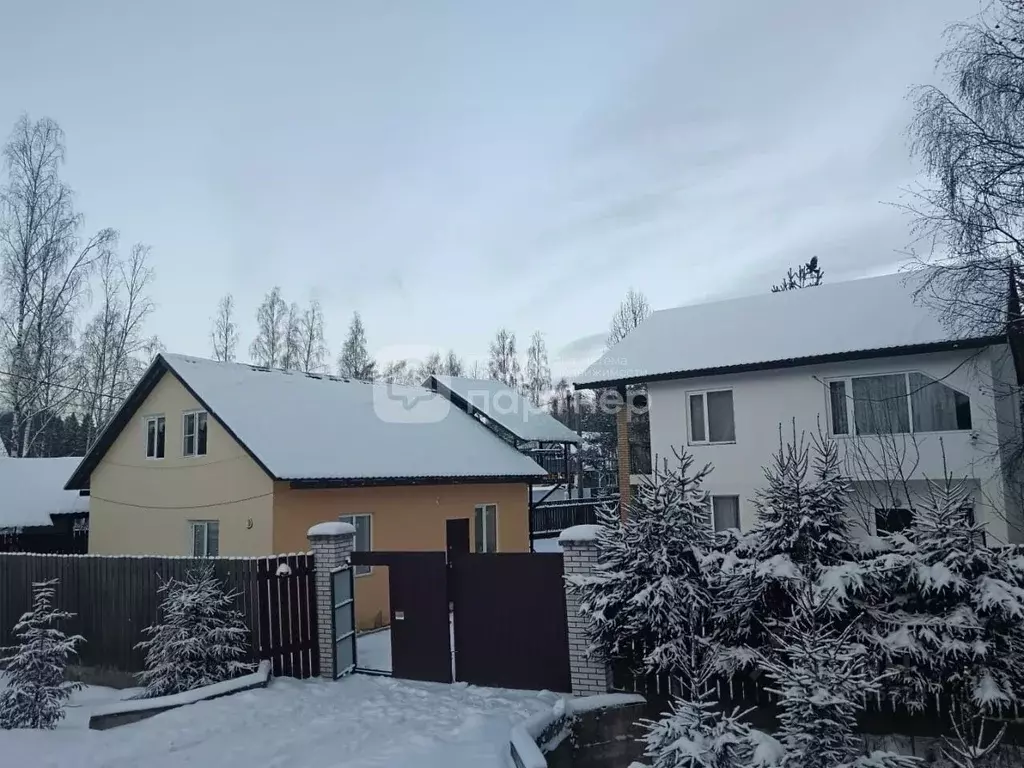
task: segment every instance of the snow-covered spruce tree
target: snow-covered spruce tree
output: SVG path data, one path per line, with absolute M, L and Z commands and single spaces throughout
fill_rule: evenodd
M 935 693 L 951 695 L 962 715 L 974 707 L 977 717 L 996 714 L 1010 706 L 1024 704 L 1024 558 L 1008 548 L 995 550 L 982 542 L 983 527 L 971 519 L 972 495 L 966 484 L 948 479 L 932 485 L 929 494 L 917 504 L 909 531 L 884 538 L 889 548 L 865 563 L 868 584 L 876 586 L 884 601 L 876 606 L 877 626 L 862 638 L 892 671 L 896 692 L 911 709 L 922 707 Z
M 776 630 L 791 617 L 793 609 L 791 594 L 820 579 L 827 568 L 854 562 L 857 552 L 851 536 L 849 516 L 845 509 L 850 486 L 841 471 L 837 445 L 825 436 L 813 439 L 813 458 L 805 435 L 796 436 L 795 425 L 791 441 L 781 445 L 764 471 L 767 483 L 755 499 L 758 518 L 750 532 L 717 551 L 710 562 L 719 597 L 716 601 L 715 624 L 716 637 L 723 647 L 722 659 L 725 668 L 743 668 L 754 662 L 757 650 L 767 642 L 767 632 Z
M 774 683 L 767 689 L 779 696 L 779 727 L 774 736 L 782 747 L 781 768 L 902 768 L 917 765 L 916 759 L 886 752 L 866 753 L 864 741 L 856 734 L 856 717 L 867 697 L 880 691 L 882 679 L 870 671 L 871 660 L 864 646 L 852 641 L 854 626 L 849 624 L 840 632 L 834 628 L 821 601 L 821 592 L 808 583 L 790 592 L 793 615 L 785 627 L 785 635 L 772 634 L 772 647 L 760 652 L 759 667 L 768 673 Z
M 723 712 L 715 699 L 714 676 L 718 665 L 710 646 L 702 643 L 694 648 L 692 668 L 685 671 L 692 682 L 690 688 L 692 699 L 676 698 L 668 713 L 658 721 L 646 721 L 643 740 L 646 744 L 645 754 L 651 761 L 651 768 L 746 768 L 750 766 L 777 765 L 783 753 L 781 746 L 774 738 L 749 726 L 743 719 L 746 713 L 738 710 Z
M 171 579 L 160 585 L 159 592 L 164 596 L 160 608 L 162 622 L 142 630 L 150 637 L 136 645 L 146 652 L 146 669 L 138 676 L 145 689 L 140 695 L 141 699 L 178 693 L 230 679 L 253 670 L 254 665 L 244 660 L 247 655 L 248 630 L 239 611 L 231 607 L 236 594 L 227 593 L 215 576 L 212 564 L 204 564 L 190 570 L 184 580 Z
M 56 626 L 58 622 L 73 618 L 74 614 L 53 608 L 58 579 L 33 584 L 33 607 L 23 614 L 13 630 L 20 641 L 19 645 L 3 649 L 8 655 L 0 659 L 0 666 L 6 666 L 5 678 L 6 686 L 0 693 L 0 729 L 35 728 L 52 729 L 64 716 L 64 706 L 72 692 L 80 688 L 82 684 L 64 681 L 69 656 L 76 652 L 75 646 L 84 640 L 80 635 L 68 637 Z
M 685 453 L 677 456 L 676 468 L 664 467 L 639 485 L 628 507 L 626 521 L 620 519 L 617 508 L 610 505 L 598 512 L 600 526 L 596 541 L 600 562 L 593 573 L 570 582 L 580 593 L 580 612 L 590 620 L 594 648 L 610 660 L 628 659 L 637 669 L 655 673 L 676 671 L 682 666 L 692 640 L 700 633 L 712 602 L 702 564 L 713 543 L 708 494 L 700 487 L 711 469 L 710 464 L 693 473 L 693 458 Z

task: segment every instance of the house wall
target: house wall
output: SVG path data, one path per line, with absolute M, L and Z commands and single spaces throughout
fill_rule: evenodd
M 683 446 L 692 453 L 698 466 L 710 461 L 714 468 L 705 485 L 712 494 L 739 495 L 741 527 L 748 529 L 757 517 L 752 500 L 764 483 L 763 469 L 783 439 L 792 434 L 794 420 L 797 433 L 806 431 L 808 438 L 828 428 L 826 380 L 834 377 L 920 371 L 967 394 L 971 398 L 973 430 L 966 431 L 897 436 L 891 450 L 885 450 L 877 437 L 837 437 L 846 473 L 860 483 L 860 497 L 889 494 L 893 489 L 880 487 L 878 462 L 868 469 L 858 457 L 888 456 L 893 470 L 901 463 L 911 489 L 926 490 L 925 478 L 942 478 L 944 465 L 954 476 L 974 479 L 976 488 L 976 515 L 986 523 L 991 540 L 1003 542 L 1012 539 L 1007 523 L 1005 486 L 1000 468 L 997 404 L 993 392 L 993 364 L 1005 349 L 997 348 L 858 361 L 652 383 L 648 386 L 652 449 L 658 463 Z M 736 435 L 736 443 L 716 445 L 688 445 L 687 394 L 695 390 L 732 388 Z
M 466 518 L 470 519 L 470 547 L 475 540 L 474 507 L 479 504 L 493 503 L 498 505 L 497 544 L 501 552 L 523 552 L 529 550 L 527 485 L 523 483 L 399 486 L 332 489 L 291 489 L 288 483 L 280 482 L 274 486 L 274 550 L 280 552 L 305 551 L 308 547 L 306 533 L 315 523 L 334 520 L 343 515 L 371 514 L 371 547 L 377 551 L 442 551 L 446 550 L 445 529 L 447 519 Z M 368 575 L 356 577 L 356 617 L 358 628 L 363 629 L 390 623 L 387 569 L 377 567 Z
M 218 520 L 221 556 L 270 554 L 273 550 L 273 482 L 215 418 L 209 417 L 207 456 L 182 457 L 182 413 L 201 407 L 172 373 L 165 374 L 114 442 L 91 475 L 89 552 L 100 554 L 188 555 L 190 551 L 189 520 Z M 153 415 L 166 416 L 166 446 L 164 459 L 146 459 L 145 417 Z

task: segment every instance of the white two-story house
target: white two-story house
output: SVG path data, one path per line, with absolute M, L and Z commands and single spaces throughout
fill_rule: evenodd
M 1019 465 L 1022 454 L 1015 371 L 1005 334 L 959 336 L 950 333 L 933 310 L 914 301 L 913 292 L 920 275 L 897 274 L 780 293 L 773 293 L 657 311 L 574 382 L 578 389 L 646 387 L 650 417 L 650 439 L 656 467 L 684 447 L 700 465 L 709 461 L 714 468 L 705 485 L 713 497 L 714 527 L 748 529 L 756 518 L 754 495 L 765 483 L 763 470 L 782 441 L 804 433 L 807 440 L 826 434 L 838 443 L 844 470 L 852 482 L 850 513 L 858 530 L 866 534 L 905 527 L 930 484 L 946 475 L 965 479 L 973 490 L 975 515 L 992 543 L 1024 542 Z M 620 489 L 629 475 L 627 451 L 620 450 Z M 629 445 L 623 434 L 629 408 L 619 415 L 619 447 Z

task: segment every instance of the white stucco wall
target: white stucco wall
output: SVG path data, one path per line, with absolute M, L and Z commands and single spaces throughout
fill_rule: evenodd
M 883 451 L 877 437 L 837 437 L 845 467 L 852 480 L 881 480 L 882 474 L 899 475 L 868 470 L 858 456 L 887 456 L 890 462 L 895 453 L 902 454 L 904 477 L 912 482 L 902 487 L 886 487 L 884 484 L 859 482 L 855 499 L 860 507 L 869 508 L 877 499 L 909 491 L 911 495 L 927 490 L 926 480 L 942 478 L 944 453 L 946 467 L 955 476 L 974 480 L 976 512 L 994 542 L 1016 541 L 1019 511 L 1015 502 L 1009 512 L 1010 524 L 1007 521 L 1007 486 L 1000 468 L 1000 441 L 1012 427 L 1013 406 L 994 395 L 993 368 L 1004 364 L 1005 347 L 849 362 L 711 377 L 649 383 L 652 452 L 661 460 L 685 445 L 699 464 L 710 462 L 715 467 L 705 487 L 713 494 L 739 495 L 741 526 L 748 529 L 757 515 L 752 500 L 757 489 L 765 484 L 762 468 L 779 446 L 781 426 L 785 435 L 792 434 L 794 420 L 797 434 L 806 431 L 808 439 L 819 430 L 827 431 L 827 390 L 824 381 L 836 377 L 920 371 L 947 384 L 971 397 L 972 430 L 897 436 L 896 444 Z M 719 445 L 688 445 L 687 393 L 704 389 L 732 388 L 737 441 Z M 1000 424 L 1010 411 L 1011 426 Z

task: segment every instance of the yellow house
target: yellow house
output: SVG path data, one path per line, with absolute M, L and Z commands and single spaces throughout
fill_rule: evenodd
M 357 527 L 356 549 L 384 551 L 444 551 L 449 544 L 446 531 L 469 532 L 469 549 L 484 552 L 529 550 L 529 484 L 545 475 L 540 466 L 442 395 L 421 388 L 359 382 L 331 376 L 269 370 L 254 366 L 168 354 L 159 355 L 77 468 L 65 488 L 90 494 L 89 553 L 206 556 L 263 555 L 307 550 L 306 531 L 315 523 L 342 518 Z M 389 623 L 386 568 L 356 574 L 357 622 L 362 628 Z M 469 523 L 449 526 L 450 519 Z

